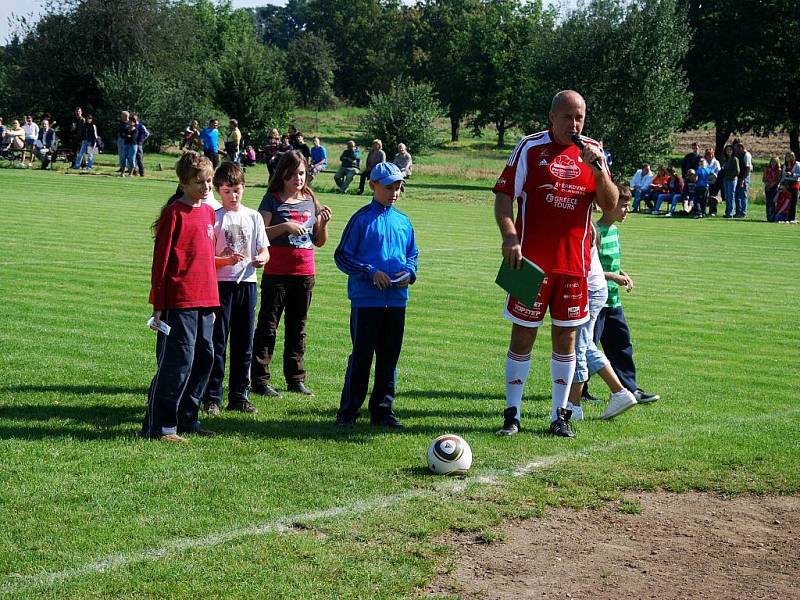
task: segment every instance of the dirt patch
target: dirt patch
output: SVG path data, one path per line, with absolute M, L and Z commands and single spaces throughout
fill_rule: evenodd
M 679 599 L 700 598 L 729 599 L 800 598 L 800 496 L 776 497 L 745 496 L 728 499 L 711 494 L 689 493 L 684 494 L 646 493 L 594 510 L 555 509 L 538 519 L 507 523 L 492 536 L 503 540 L 486 544 L 487 536 L 455 537 L 447 542 L 460 546 L 453 572 L 439 575 L 422 593 L 423 598 L 454 597 L 465 599 L 519 599 L 564 598 L 597 600 L 627 598 Z

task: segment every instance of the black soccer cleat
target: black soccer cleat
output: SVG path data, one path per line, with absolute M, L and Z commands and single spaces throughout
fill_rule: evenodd
M 569 424 L 569 420 L 571 417 L 572 411 L 562 408 L 557 410 L 557 416 L 556 420 L 552 421 L 550 425 L 549 432 L 553 435 L 560 437 L 574 438 L 576 434 L 572 430 Z
M 512 406 L 505 409 L 504 412 L 504 423 L 502 428 L 496 432 L 497 435 L 510 436 L 516 435 L 521 430 L 520 422 L 517 418 L 517 408 Z
M 637 403 L 642 404 L 650 403 L 658 401 L 660 399 L 660 395 L 656 394 L 650 394 L 646 392 L 639 388 L 634 393 Z

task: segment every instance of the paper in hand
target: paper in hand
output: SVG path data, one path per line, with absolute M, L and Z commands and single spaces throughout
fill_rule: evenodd
M 159 321 L 158 327 L 155 327 L 157 330 L 168 336 L 170 334 L 171 328 L 167 323 L 163 321 Z M 152 329 L 154 328 L 155 320 L 155 318 L 151 316 L 147 323 L 147 326 Z

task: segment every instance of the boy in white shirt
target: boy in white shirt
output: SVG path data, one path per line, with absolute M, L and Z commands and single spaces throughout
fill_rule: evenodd
M 230 338 L 230 359 L 227 409 L 254 414 L 258 411 L 248 400 L 255 320 L 255 310 L 258 298 L 256 269 L 264 266 L 269 260 L 268 240 L 263 220 L 258 212 L 242 205 L 245 182 L 243 169 L 239 164 L 226 161 L 215 172 L 213 183 L 222 199 L 222 208 L 217 209 L 214 229 L 215 241 L 215 256 L 220 304 L 213 332 L 214 361 L 203 403 L 203 410 L 210 415 L 219 415 L 222 398 L 222 387 L 225 373 L 226 349 Z
M 39 127 L 33 120 L 32 116 L 29 115 L 25 117 L 25 121 L 22 127 L 25 133 L 24 147 L 22 151 L 22 156 L 21 160 L 24 164 L 25 162 L 26 151 L 29 154 L 28 159 L 28 164 L 29 166 L 34 159 L 34 146 L 39 134 Z

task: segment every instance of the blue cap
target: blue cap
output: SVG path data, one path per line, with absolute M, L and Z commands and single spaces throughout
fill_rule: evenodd
M 370 174 L 370 180 L 382 185 L 387 185 L 404 179 L 404 176 L 397 166 L 393 163 L 389 162 L 382 162 L 373 167 Z

